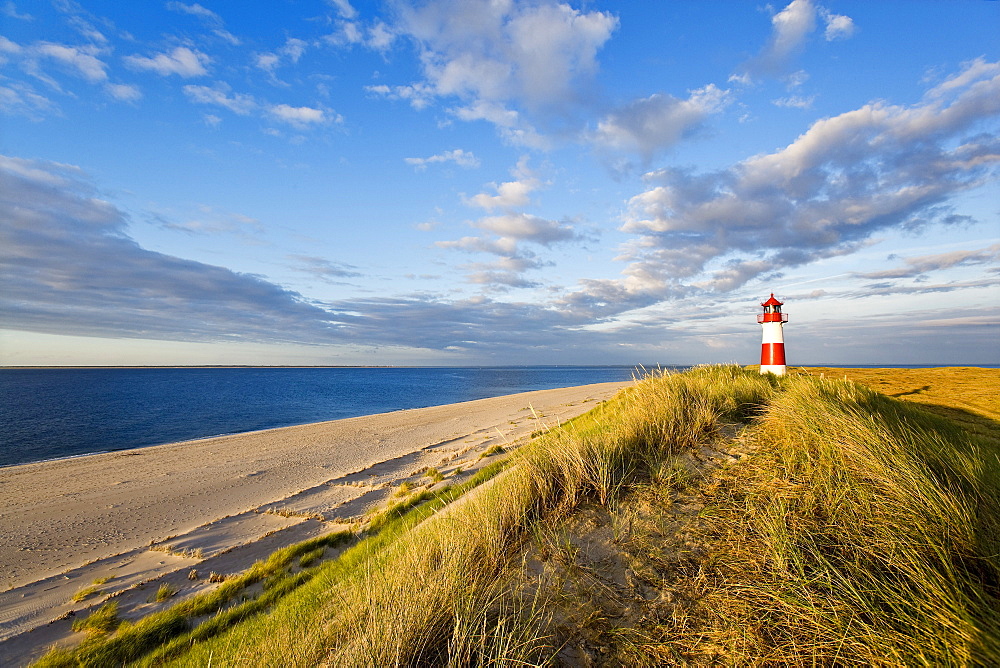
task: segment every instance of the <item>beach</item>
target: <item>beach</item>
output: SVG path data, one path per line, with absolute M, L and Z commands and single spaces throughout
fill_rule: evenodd
M 429 483 L 422 473 L 432 466 L 446 476 L 472 471 L 490 458 L 481 456 L 494 446 L 509 447 L 535 431 L 549 428 L 587 411 L 631 382 L 617 382 L 524 393 L 460 403 L 9 467 L 0 469 L 0 657 L 5 665 L 17 665 L 51 643 L 69 635 L 68 619 L 112 595 L 123 603 L 148 596 L 144 591 L 159 581 L 175 581 L 190 594 L 205 582 L 188 580 L 191 570 L 235 572 L 287 544 L 343 528 L 386 500 L 402 481 Z M 96 592 L 74 602 L 74 596 L 89 587 Z

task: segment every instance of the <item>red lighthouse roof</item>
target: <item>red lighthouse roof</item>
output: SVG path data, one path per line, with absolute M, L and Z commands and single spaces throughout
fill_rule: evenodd
M 773 293 L 771 293 L 770 298 L 765 302 L 760 305 L 765 307 L 770 306 L 779 306 L 784 304 L 776 299 Z

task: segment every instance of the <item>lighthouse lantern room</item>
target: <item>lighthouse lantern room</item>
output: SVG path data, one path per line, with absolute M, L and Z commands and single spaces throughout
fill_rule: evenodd
M 762 346 L 760 368 L 760 374 L 771 373 L 777 375 L 784 375 L 786 371 L 783 336 L 783 323 L 788 322 L 788 315 L 781 312 L 782 303 L 775 298 L 772 292 L 770 298 L 761 304 L 764 310 L 762 314 L 758 314 L 757 320 L 762 326 Z

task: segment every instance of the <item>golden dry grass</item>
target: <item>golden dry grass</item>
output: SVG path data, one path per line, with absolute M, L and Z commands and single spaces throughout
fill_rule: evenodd
M 956 422 L 976 434 L 1000 440 L 1000 369 L 973 367 L 948 367 L 913 369 L 885 368 L 863 368 L 796 367 L 791 372 L 834 379 L 844 379 L 864 385 L 886 396 L 921 404 L 930 411 Z

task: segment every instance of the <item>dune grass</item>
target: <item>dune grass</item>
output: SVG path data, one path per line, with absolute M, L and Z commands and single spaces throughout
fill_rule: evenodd
M 634 665 L 659 665 L 666 659 L 701 664 L 939 665 L 1000 666 L 1000 448 L 993 438 L 984 438 L 919 406 L 895 400 L 861 385 L 844 381 L 795 376 L 785 379 L 754 426 L 743 435 L 752 454 L 714 480 L 714 503 L 684 528 L 694 553 L 678 570 L 680 575 L 665 588 L 669 593 L 688 592 L 689 599 L 673 609 L 671 617 L 633 630 L 618 649 Z
M 773 400 L 754 435 L 760 449 L 742 472 L 748 478 L 732 493 L 733 510 L 739 513 L 715 524 L 736 529 L 733 539 L 751 547 L 729 565 L 741 584 L 723 588 L 724 600 L 739 600 L 733 608 L 754 633 L 748 635 L 746 652 L 754 656 L 810 656 L 817 660 L 867 664 L 1000 665 L 1000 448 L 922 410 L 851 383 L 794 379 Z
M 619 543 L 633 545 L 631 573 L 651 572 L 662 602 L 685 590 L 698 595 L 653 615 L 657 600 L 627 620 L 584 618 L 581 623 L 603 624 L 603 654 L 633 665 L 661 665 L 665 662 L 914 665 L 1000 665 L 1000 446 L 952 422 L 853 383 L 799 374 L 781 378 L 723 365 L 699 368 L 682 374 L 655 374 L 578 418 L 513 450 L 459 486 L 408 493 L 370 519 L 364 536 L 337 557 L 293 574 L 291 560 L 309 561 L 324 544 L 296 546 L 224 584 L 211 595 L 192 599 L 70 651 L 52 652 L 45 665 L 312 666 L 541 664 L 566 660 L 559 628 L 560 599 L 531 580 L 526 562 L 543 542 L 571 568 L 575 549 L 560 528 L 587 507 L 602 508 Z M 712 500 L 684 526 L 684 568 L 656 570 L 679 543 L 663 539 L 666 524 L 644 537 L 632 525 L 674 506 L 682 489 Z M 709 484 L 682 464 L 684 454 L 730 438 L 738 432 L 747 456 L 713 477 L 711 495 L 696 488 Z M 236 601 L 251 580 L 267 582 L 257 598 Z

